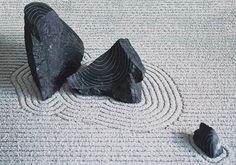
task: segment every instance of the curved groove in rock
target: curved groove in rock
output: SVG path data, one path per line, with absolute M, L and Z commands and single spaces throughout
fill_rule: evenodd
M 145 69 L 137 53 L 133 48 L 128 39 L 119 39 L 110 49 L 85 68 L 79 71 L 67 78 L 69 86 L 73 89 L 79 93 L 83 95 L 90 95 L 109 96 L 115 99 L 123 102 L 132 103 L 138 103 L 141 98 L 141 89 L 140 85 L 144 75 Z M 123 90 L 123 92 L 120 91 Z
M 24 12 L 27 17 L 28 17 L 29 23 L 33 24 L 37 24 L 40 18 L 41 18 L 47 14 L 49 12 L 54 10 L 49 6 L 43 3 L 37 2 L 33 2 L 35 3 L 31 3 L 25 6 Z

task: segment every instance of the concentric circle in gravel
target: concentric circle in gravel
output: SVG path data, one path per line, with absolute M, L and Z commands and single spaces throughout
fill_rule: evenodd
M 28 64 L 25 64 L 13 73 L 12 77 L 12 81 L 16 89 L 19 99 L 19 101 L 24 110 L 38 115 L 55 115 L 66 120 L 72 120 L 78 122 L 90 124 L 95 124 L 111 128 L 139 131 L 143 131 L 156 130 L 154 129 L 165 127 L 171 124 L 177 119 L 181 112 L 182 108 L 182 99 L 177 87 L 170 76 L 165 71 L 150 63 L 144 61 L 144 65 L 146 69 L 145 77 L 142 83 L 142 99 L 140 103 L 134 104 L 124 103 L 116 101 L 111 98 L 104 96 L 82 96 L 72 92 L 66 83 L 63 87 L 50 98 L 44 101 L 41 100 L 39 92 L 35 83 L 34 82 L 29 69 Z

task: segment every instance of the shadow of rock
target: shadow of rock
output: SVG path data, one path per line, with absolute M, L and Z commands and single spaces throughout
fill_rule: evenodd
M 6 74 L 10 74 L 20 66 L 27 62 L 27 58 L 25 49 L 23 35 L 22 37 L 16 36 L 16 38 L 13 37 L 15 36 L 9 36 L 0 34 L 0 77 L 9 77 L 10 79 L 10 75 L 6 76 Z

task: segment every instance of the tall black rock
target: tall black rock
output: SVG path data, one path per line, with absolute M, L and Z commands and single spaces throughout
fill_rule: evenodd
M 214 129 L 203 123 L 201 123 L 200 126 L 200 128 L 194 132 L 193 138 L 194 142 L 205 154 L 211 158 L 213 158 L 217 157 L 223 153 L 223 147 L 220 145 L 218 136 L 217 135 Z
M 116 100 L 128 103 L 136 103 L 141 101 L 141 82 L 144 77 L 145 69 L 137 53 L 134 49 L 130 43 L 128 39 L 119 39 L 110 49 L 98 58 L 92 63 L 88 66 L 67 78 L 69 86 L 80 94 L 85 95 L 104 95 L 112 97 Z
M 65 82 L 67 77 L 77 71 L 81 64 L 81 62 L 84 52 L 84 48 L 83 43 L 77 35 L 56 13 L 51 7 L 46 4 L 38 2 L 34 2 L 25 6 L 24 12 L 25 14 L 24 18 L 25 22 L 25 43 L 28 61 L 33 78 L 37 85 L 41 93 L 42 99 L 44 100 L 52 96 L 61 86 Z

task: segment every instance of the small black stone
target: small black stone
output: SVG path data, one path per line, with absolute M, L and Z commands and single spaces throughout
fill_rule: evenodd
M 44 100 L 52 96 L 62 85 L 66 80 L 68 76 L 76 72 L 80 65 L 84 52 L 84 48 L 83 43 L 73 30 L 62 20 L 59 17 L 56 13 L 51 7 L 46 4 L 38 2 L 34 2 L 25 6 L 24 12 L 25 14 L 24 18 L 25 22 L 25 43 L 28 61 L 33 78 L 37 85 L 41 93 L 42 99 Z
M 145 69 L 137 53 L 134 49 L 130 43 L 128 39 L 119 39 L 110 49 L 98 58 L 92 63 L 88 66 L 67 78 L 69 86 L 80 94 L 85 95 L 104 95 L 112 97 L 116 100 L 121 101 L 127 103 L 137 103 L 141 101 L 141 82 L 144 77 Z
M 200 126 L 200 128 L 194 132 L 193 139 L 195 143 L 205 154 L 211 158 L 213 158 L 217 157 L 223 153 L 223 147 L 220 145 L 218 136 L 214 129 L 203 123 L 201 123 Z

